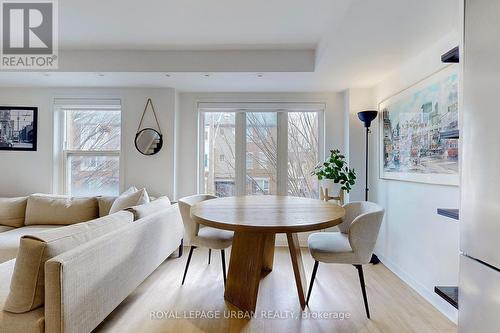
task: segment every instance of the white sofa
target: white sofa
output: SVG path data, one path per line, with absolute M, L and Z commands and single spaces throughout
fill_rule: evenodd
M 126 209 L 107 216 L 113 198 L 89 198 L 79 206 L 92 211 L 89 215 L 81 209 L 71 210 L 71 204 L 59 205 L 61 200 L 71 200 L 53 196 L 49 201 L 43 199 L 34 206 L 30 198 L 17 203 L 21 205 L 11 211 L 8 219 L 0 198 L 0 332 L 90 332 L 100 323 L 169 256 L 177 250 L 182 241 L 183 227 L 178 205 L 170 205 L 170 201 L 159 199 L 150 203 Z M 25 204 L 24 224 L 20 226 L 21 216 L 12 216 L 12 212 L 20 214 L 23 201 Z M 53 218 L 54 224 L 46 224 L 50 219 L 33 215 L 45 215 Z M 79 221 L 90 216 L 95 218 L 84 222 Z M 33 207 L 37 207 L 40 214 L 33 214 Z M 70 220 L 72 225 L 63 225 Z

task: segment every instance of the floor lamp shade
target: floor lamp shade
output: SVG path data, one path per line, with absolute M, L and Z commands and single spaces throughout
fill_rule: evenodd
M 378 111 L 370 110 L 366 110 L 368 111 L 364 111 L 358 112 L 358 118 L 364 123 L 364 127 L 367 128 L 368 128 L 371 126 L 371 122 L 377 117 L 378 113 Z

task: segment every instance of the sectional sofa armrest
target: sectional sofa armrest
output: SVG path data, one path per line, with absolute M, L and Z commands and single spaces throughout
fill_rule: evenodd
M 180 244 L 183 234 L 183 225 L 177 204 L 169 208 L 131 223 L 130 225 L 112 232 L 48 260 L 45 265 L 45 325 L 47 333 L 63 333 L 90 332 L 96 327 L 168 257 Z

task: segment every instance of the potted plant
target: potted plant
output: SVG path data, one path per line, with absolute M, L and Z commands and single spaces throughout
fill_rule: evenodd
M 314 175 L 318 178 L 320 185 L 327 196 L 332 197 L 336 197 L 344 189 L 348 194 L 355 182 L 356 178 L 356 174 L 354 169 L 349 169 L 344 155 L 341 154 L 339 150 L 331 150 L 329 158 L 323 163 L 317 165 L 312 173 Z

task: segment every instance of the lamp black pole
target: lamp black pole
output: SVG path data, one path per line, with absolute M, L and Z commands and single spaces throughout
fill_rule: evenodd
M 365 153 L 365 201 L 368 201 L 368 194 L 369 190 L 368 183 L 368 177 L 369 157 L 369 134 L 370 132 L 369 127 L 366 127 L 366 134 Z
M 365 148 L 365 201 L 368 201 L 369 187 L 368 188 L 369 164 L 369 136 L 371 123 L 377 116 L 379 111 L 371 110 L 364 111 L 358 112 L 358 118 L 363 122 L 366 129 Z M 376 255 L 372 253 L 372 257 L 370 263 L 374 264 L 378 264 L 380 261 Z

